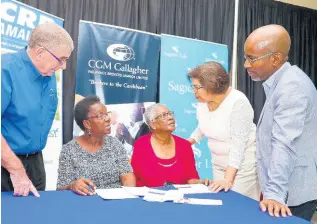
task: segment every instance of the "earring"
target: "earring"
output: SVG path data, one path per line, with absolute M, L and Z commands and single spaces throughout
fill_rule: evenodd
M 88 136 L 91 136 L 91 130 L 89 128 L 88 132 Z

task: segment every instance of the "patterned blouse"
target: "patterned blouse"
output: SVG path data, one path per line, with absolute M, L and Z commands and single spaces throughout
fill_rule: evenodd
M 120 179 L 120 176 L 132 172 L 132 169 L 125 150 L 120 142 L 115 138 L 107 135 L 105 138 L 104 144 L 100 150 L 96 152 L 88 152 L 81 147 L 75 139 L 64 145 L 63 145 L 59 160 L 57 188 L 68 185 L 72 182 L 82 177 L 90 180 L 95 184 L 97 188 L 114 188 L 122 186 Z

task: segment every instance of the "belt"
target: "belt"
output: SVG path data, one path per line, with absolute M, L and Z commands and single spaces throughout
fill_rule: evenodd
M 39 153 L 40 152 L 33 152 L 35 153 L 30 153 L 22 155 L 17 155 L 20 157 L 27 158 L 31 156 L 33 156 Z

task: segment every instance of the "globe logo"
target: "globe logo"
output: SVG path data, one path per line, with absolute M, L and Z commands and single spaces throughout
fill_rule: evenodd
M 111 44 L 107 49 L 107 54 L 112 58 L 119 61 L 126 61 L 134 59 L 135 55 L 134 50 L 130 47 L 126 45 L 122 44 Z

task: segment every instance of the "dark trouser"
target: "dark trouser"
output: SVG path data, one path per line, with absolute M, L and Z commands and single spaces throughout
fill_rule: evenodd
M 42 152 L 32 155 L 25 156 L 19 155 L 17 155 L 18 157 L 21 161 L 24 166 L 25 169 L 28 176 L 37 190 L 45 190 L 46 182 L 46 176 Z M 5 169 L 6 168 L 1 167 L 1 191 L 14 191 L 14 189 L 11 181 L 9 172 Z
M 315 201 L 310 201 L 297 206 L 289 206 L 290 209 L 293 215 L 304 219 L 306 220 L 311 221 L 312 217 L 313 217 L 314 213 L 316 210 L 317 204 L 317 200 L 313 200 Z

